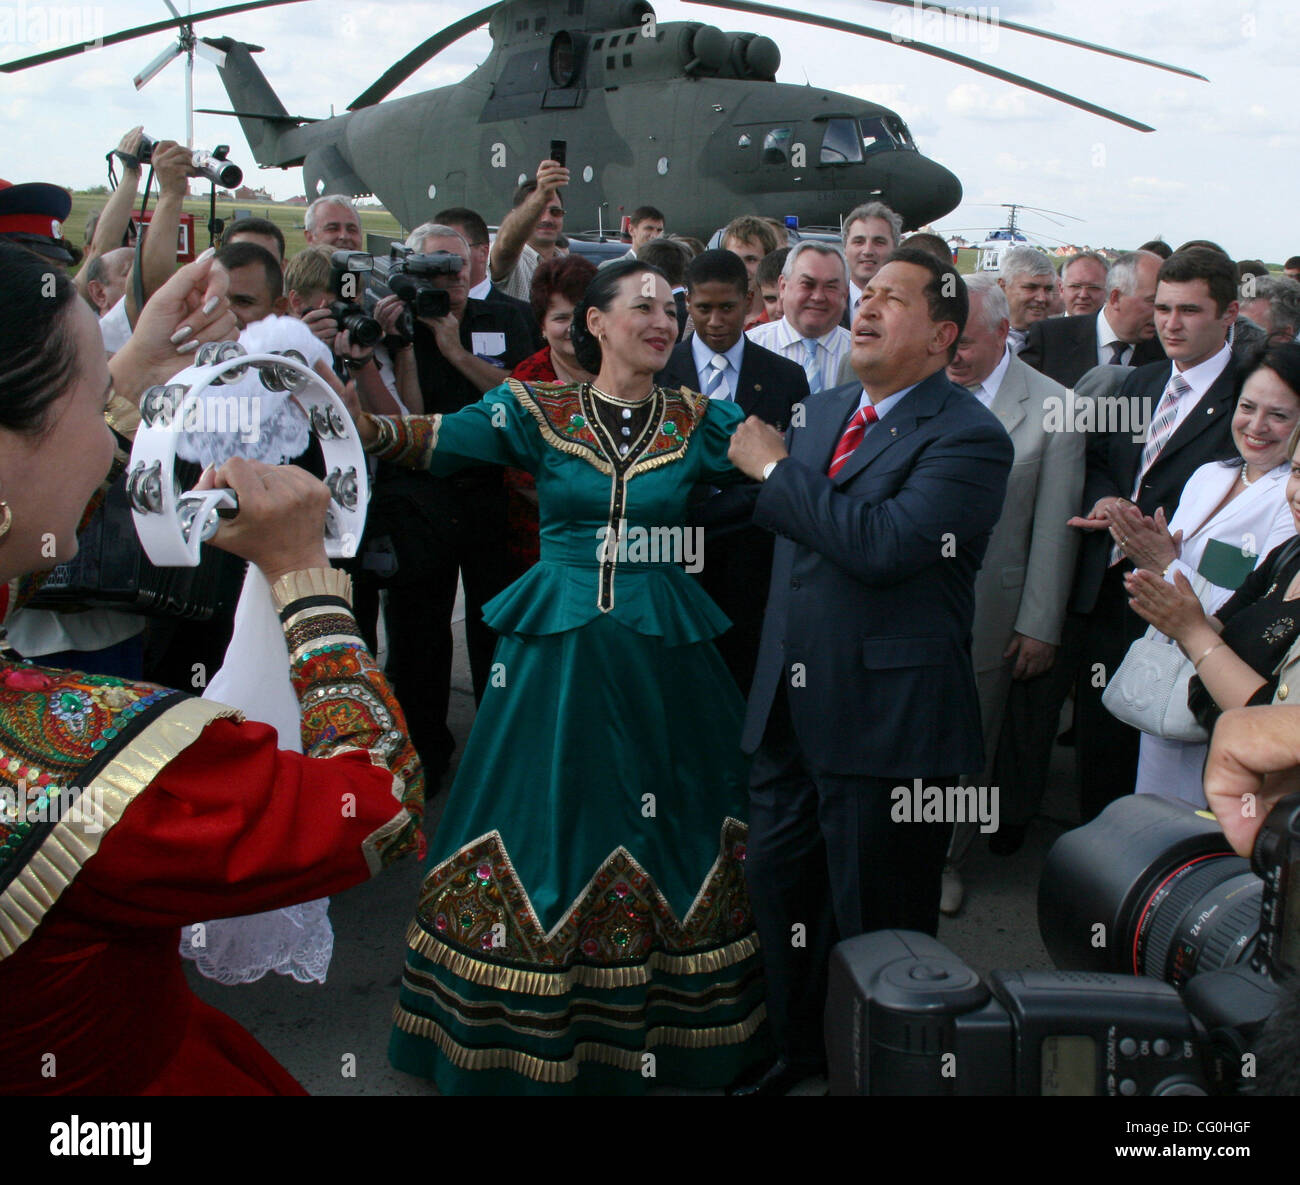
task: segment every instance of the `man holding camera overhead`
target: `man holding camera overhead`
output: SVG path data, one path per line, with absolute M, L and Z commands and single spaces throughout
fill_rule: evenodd
M 506 496 L 499 467 L 474 466 L 449 477 L 383 467 L 379 476 L 370 515 L 387 528 L 397 567 L 389 583 L 385 621 L 390 640 L 388 673 L 408 719 L 412 738 L 432 781 L 446 768 L 455 744 L 446 723 L 452 663 L 451 623 L 459 576 L 464 583 L 467 644 L 476 703 L 481 698 L 490 677 L 495 637 L 482 621 L 482 605 L 507 586 L 515 574 L 507 544 Z M 414 230 L 406 245 L 423 257 L 418 273 L 447 296 L 447 314 L 415 319 L 413 345 L 395 352 L 399 381 L 406 367 L 415 365 L 422 405 L 409 410 L 427 414 L 456 412 L 506 380 L 513 366 L 533 352 L 531 330 L 522 314 L 511 306 L 469 298 L 469 247 L 460 232 L 432 222 Z

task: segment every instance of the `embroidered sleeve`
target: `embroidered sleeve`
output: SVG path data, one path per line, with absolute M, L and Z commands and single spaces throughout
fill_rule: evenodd
M 347 600 L 334 594 L 322 584 L 314 589 L 309 582 L 317 573 L 305 572 L 290 574 L 304 582 L 294 591 L 306 593 L 286 605 L 281 614 L 290 660 L 290 678 L 301 704 L 303 754 L 321 760 L 356 751 L 365 752 L 373 765 L 387 769 L 393 778 L 393 795 L 409 816 L 377 846 L 382 865 L 413 849 L 423 837 L 418 826 L 424 803 L 424 774 L 410 739 L 400 706 L 361 637 Z M 327 571 L 326 578 L 342 575 Z
M 379 436 L 367 450 L 371 455 L 403 467 L 428 470 L 436 475 L 449 474 L 472 464 L 510 465 L 533 473 L 541 446 L 537 432 L 521 408 L 510 386 L 503 385 L 488 392 L 481 400 L 453 414 L 403 417 L 370 416 Z

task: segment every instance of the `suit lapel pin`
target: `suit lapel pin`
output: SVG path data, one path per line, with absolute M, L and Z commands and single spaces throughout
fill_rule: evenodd
M 897 427 L 891 427 L 890 431 L 892 436 L 897 436 Z
M 1214 409 L 1213 407 L 1209 407 L 1211 408 L 1207 408 L 1207 415 L 1213 415 Z
M 756 383 L 752 386 L 755 392 L 759 392 L 763 389 L 760 383 Z

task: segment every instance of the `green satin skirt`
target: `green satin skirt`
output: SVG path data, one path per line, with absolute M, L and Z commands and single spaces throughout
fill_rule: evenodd
M 760 958 L 744 877 L 747 762 L 738 747 L 744 703 L 711 641 L 671 647 L 603 615 L 576 630 L 542 636 L 504 636 L 439 831 L 412 924 L 389 1054 L 394 1067 L 433 1079 L 443 1093 L 642 1093 L 657 1086 L 720 1087 L 770 1055 Z

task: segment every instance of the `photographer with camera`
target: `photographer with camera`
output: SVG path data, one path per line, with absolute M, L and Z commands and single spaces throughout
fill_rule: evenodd
M 137 262 L 127 280 L 125 294 L 101 319 L 100 326 L 106 349 L 111 353 L 121 348 L 129 338 L 144 304 L 176 271 L 178 233 L 190 177 L 203 175 L 194 163 L 195 153 L 174 141 L 153 142 L 141 133 L 133 155 L 119 149 L 115 154 L 122 158 L 126 170 L 150 162 L 159 187 L 159 196 L 137 254 Z M 140 300 L 137 291 L 135 267 L 140 267 Z
M 385 525 L 397 566 L 389 581 L 385 621 L 391 642 L 388 671 L 410 723 L 412 739 L 433 779 L 447 766 L 455 744 L 446 723 L 452 663 L 451 622 L 459 575 L 464 581 L 467 642 L 476 703 L 487 687 L 496 636 L 482 623 L 482 605 L 506 587 L 515 575 L 508 546 L 507 500 L 500 467 L 479 465 L 445 478 L 386 466 L 380 469 L 371 510 L 372 519 Z M 531 332 L 522 315 L 509 305 L 472 300 L 468 295 L 470 250 L 463 236 L 445 225 L 425 224 L 413 232 L 405 245 L 416 254 L 396 254 L 385 279 L 393 290 L 406 295 L 404 329 L 409 330 L 422 400 L 424 414 L 456 412 L 504 382 L 515 365 L 532 353 Z M 428 314 L 441 306 L 445 314 Z
M 377 303 L 373 318 L 340 290 L 349 284 L 347 264 L 354 253 L 315 246 L 306 248 L 289 260 L 283 276 L 289 314 L 302 320 L 320 340 L 330 347 L 336 359 L 336 371 L 342 379 L 355 378 L 362 409 L 377 414 L 407 414 L 422 406 L 414 365 L 402 366 L 394 377 L 391 363 L 386 370 L 394 385 L 386 381 L 380 343 L 395 333 L 395 324 L 403 309 L 401 299 L 391 294 Z M 355 296 L 355 290 L 349 286 L 346 290 Z
M 74 280 L 78 292 L 98 309 L 99 303 L 92 294 L 89 286 L 103 269 L 98 269 L 92 274 L 95 262 L 111 252 L 128 246 L 127 239 L 141 176 L 140 162 L 137 155 L 144 130 L 138 125 L 126 133 L 109 157 L 118 156 L 122 162 L 122 176 L 102 210 L 93 213 L 88 220 L 86 251 Z

